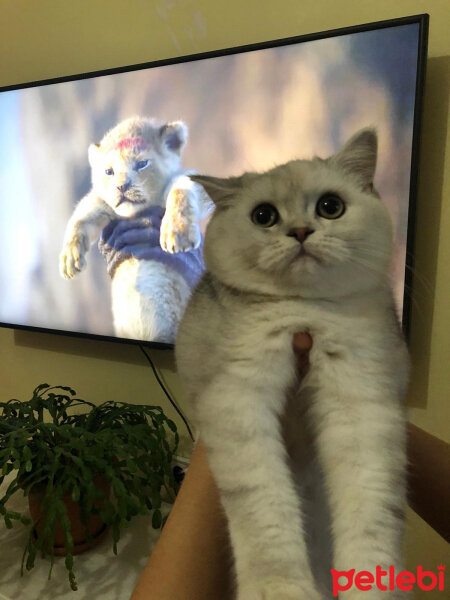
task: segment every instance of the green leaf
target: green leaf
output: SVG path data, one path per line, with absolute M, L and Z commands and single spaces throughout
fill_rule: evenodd
M 71 388 L 67 386 L 58 386 L 59 389 L 69 392 L 72 396 L 76 395 L 76 392 Z
M 78 502 L 80 498 L 80 489 L 78 485 L 75 485 L 72 490 L 72 492 L 71 497 L 74 502 Z
M 43 383 L 36 387 L 33 393 L 36 394 L 40 391 L 44 389 L 44 388 L 48 388 L 50 387 L 48 383 Z
M 177 430 L 177 427 L 175 423 L 172 420 L 168 419 L 167 420 L 167 424 L 169 428 L 170 429 L 174 432 L 178 431 Z
M 162 515 L 160 510 L 159 509 L 155 509 L 152 516 L 152 526 L 154 529 L 158 529 L 161 527 L 162 521 Z
M 132 459 L 128 459 L 126 462 L 128 468 L 131 473 L 135 473 L 137 469 L 137 467 L 135 463 Z
M 34 566 L 34 565 L 36 554 L 36 547 L 31 543 L 30 543 L 28 551 L 28 557 L 26 563 L 26 568 L 29 572 Z
M 69 578 L 70 586 L 73 591 L 77 591 L 78 589 L 74 573 L 71 569 L 71 571 L 69 571 Z
M 65 565 L 68 571 L 71 571 L 73 568 L 73 557 L 71 554 L 67 554 L 66 558 L 65 559 Z

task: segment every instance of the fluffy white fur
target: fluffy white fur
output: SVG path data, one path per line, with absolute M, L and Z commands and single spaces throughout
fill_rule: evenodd
M 192 408 L 192 417 L 205 444 L 228 520 L 235 561 L 238 600 L 314 600 L 331 597 L 330 568 L 375 571 L 376 565 L 400 567 L 405 495 L 405 424 L 402 402 L 408 378 L 408 354 L 398 325 L 388 278 L 392 241 L 391 218 L 372 186 L 376 163 L 376 133 L 365 129 L 354 136 L 338 153 L 326 160 L 294 161 L 262 174 L 250 174 L 226 180 L 198 176 L 192 178 L 203 185 L 217 206 L 206 233 L 204 253 L 208 271 L 192 296 L 179 329 L 176 347 L 178 368 Z M 299 384 L 292 347 L 292 334 L 308 330 L 313 338 L 309 373 Z M 347 206 L 343 215 L 333 221 L 316 213 L 317 199 L 329 192 L 339 195 Z M 265 229 L 251 221 L 252 210 L 261 203 L 270 203 L 279 211 L 279 222 Z M 338 596 L 351 600 L 391 599 L 405 596 L 400 591 L 360 591 L 354 587 Z M 314 230 L 302 244 L 290 234 L 303 226 Z
M 161 206 L 166 208 L 160 231 L 160 244 L 163 250 L 171 253 L 191 250 L 199 247 L 201 240 L 199 221 L 210 209 L 210 201 L 200 186 L 191 181 L 181 167 L 180 156 L 187 139 L 187 126 L 179 121 L 163 124 L 152 119 L 136 117 L 121 122 L 104 136 L 100 144 L 90 144 L 89 159 L 92 170 L 92 189 L 78 204 L 67 225 L 60 260 L 60 274 L 66 278 L 72 278 L 86 266 L 86 254 L 91 244 L 97 240 L 103 227 L 113 219 L 135 217 L 148 206 Z M 123 337 L 173 343 L 180 318 L 188 300 L 190 289 L 182 275 L 154 261 L 129 259 L 122 262 L 114 274 L 112 286 L 112 308 L 116 335 Z M 135 168 L 139 161 L 149 163 L 141 169 Z M 135 146 L 130 140 L 137 140 Z
M 190 294 L 191 289 L 182 275 L 169 269 L 164 265 L 154 261 L 129 259 L 118 266 L 112 281 L 112 306 L 116 336 L 141 340 L 163 341 L 171 343 L 175 340 L 178 326 Z

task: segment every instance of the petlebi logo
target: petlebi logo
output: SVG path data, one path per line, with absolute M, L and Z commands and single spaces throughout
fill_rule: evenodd
M 370 590 L 375 587 L 382 591 L 392 591 L 396 589 L 403 591 L 409 591 L 416 587 L 424 591 L 428 591 L 435 590 L 444 591 L 445 587 L 445 565 L 442 564 L 437 566 L 437 573 L 425 570 L 419 565 L 415 573 L 413 572 L 404 570 L 396 573 L 394 566 L 390 566 L 387 570 L 383 570 L 381 566 L 377 566 L 374 574 L 368 571 L 364 571 L 356 572 L 354 568 L 347 571 L 339 571 L 331 569 L 333 584 L 333 596 L 337 597 L 339 592 L 348 590 L 354 586 L 359 590 L 366 591 Z

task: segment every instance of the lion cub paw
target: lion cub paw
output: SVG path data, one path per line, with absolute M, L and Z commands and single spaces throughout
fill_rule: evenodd
M 71 279 L 79 272 L 83 270 L 86 265 L 85 255 L 87 250 L 87 242 L 84 236 L 74 236 L 68 243 L 66 243 L 60 255 L 59 266 L 61 276 L 66 279 Z
M 162 219 L 160 231 L 160 245 L 163 250 L 169 253 L 185 252 L 199 247 L 201 243 L 201 235 L 199 227 L 195 222 L 194 224 L 180 214 L 175 218 L 171 215 L 166 214 Z

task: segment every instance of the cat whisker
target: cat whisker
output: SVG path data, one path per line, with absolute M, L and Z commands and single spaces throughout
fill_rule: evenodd
M 413 279 L 414 287 L 418 282 L 430 295 L 434 295 L 434 287 L 431 283 L 416 267 L 412 267 L 405 263 L 405 269 L 409 271 L 413 275 Z
M 405 292 L 405 296 L 407 296 L 411 302 L 411 303 L 416 310 L 416 313 L 422 324 L 425 325 L 426 321 L 424 317 L 425 311 L 423 307 L 419 301 L 418 301 L 417 297 L 413 292 L 412 288 L 406 284 L 405 284 L 404 288 Z
M 434 293 L 434 289 L 430 282 L 416 267 L 412 267 L 406 263 L 404 268 L 409 271 L 413 275 L 414 279 L 414 284 L 419 283 L 430 295 Z M 378 249 L 372 248 L 374 247 L 363 242 L 358 246 L 358 250 L 362 250 L 367 256 L 367 252 L 370 252 L 370 256 L 373 256 L 379 258 L 388 257 L 388 252 L 383 252 Z M 410 256 L 412 254 L 407 252 Z
M 372 263 L 368 261 L 366 261 L 359 256 L 357 257 L 353 257 L 349 259 L 352 264 L 362 267 L 364 270 L 368 270 L 375 274 L 379 276 L 384 276 L 385 272 L 383 268 L 378 268 Z

